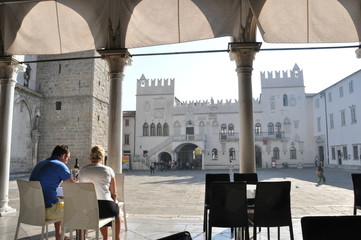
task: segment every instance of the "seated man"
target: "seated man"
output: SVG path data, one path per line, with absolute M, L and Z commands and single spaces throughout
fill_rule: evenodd
M 64 203 L 59 201 L 56 190 L 63 181 L 69 182 L 73 182 L 69 168 L 66 165 L 70 158 L 70 151 L 68 147 L 64 145 L 57 145 L 54 149 L 50 158 L 40 161 L 33 169 L 29 179 L 31 181 L 39 181 L 42 187 L 44 198 L 46 210 L 46 219 L 55 219 L 64 215 Z M 60 240 L 61 234 L 61 222 L 54 223 L 56 240 Z

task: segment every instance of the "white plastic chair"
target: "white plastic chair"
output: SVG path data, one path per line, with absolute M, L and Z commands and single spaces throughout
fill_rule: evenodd
M 115 239 L 115 217 L 104 218 L 100 219 L 99 214 L 98 204 L 96 194 L 95 187 L 93 183 L 77 183 L 63 182 L 64 202 L 64 219 L 62 227 L 62 235 L 61 239 L 64 239 L 65 230 L 70 229 L 70 239 L 72 239 L 72 232 L 77 229 L 84 230 L 89 230 L 91 229 L 96 230 L 96 239 L 99 240 L 99 229 L 107 224 L 107 223 L 112 222 L 112 239 Z
M 128 230 L 127 225 L 127 219 L 125 207 L 124 192 L 124 185 L 125 175 L 121 173 L 116 173 L 115 176 L 116 180 L 117 192 L 117 198 L 120 209 L 121 208 L 123 215 L 123 219 L 125 230 L 126 231 Z
M 17 240 L 18 238 L 18 234 L 20 227 L 20 223 L 37 226 L 41 226 L 42 228 L 41 236 L 41 240 L 44 238 L 44 227 L 46 230 L 46 239 L 48 239 L 48 225 L 53 223 L 58 222 L 63 220 L 63 218 L 53 219 L 55 220 L 49 220 L 45 219 L 45 204 L 42 189 L 39 181 L 33 181 L 17 180 L 18 189 L 19 189 L 20 204 L 20 208 L 17 226 L 14 239 Z

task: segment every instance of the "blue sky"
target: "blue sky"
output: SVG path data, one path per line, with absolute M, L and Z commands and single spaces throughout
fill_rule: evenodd
M 230 58 L 227 52 L 213 53 L 154 56 L 133 56 L 132 65 L 126 67 L 123 85 L 123 110 L 135 110 L 136 102 L 136 81 L 144 74 L 147 79 L 175 78 L 175 96 L 182 101 L 197 100 L 210 100 L 211 96 L 214 100 L 227 99 L 238 99 L 238 79 L 235 71 L 236 65 Z M 260 71 L 278 71 L 291 70 L 296 62 L 303 71 L 306 93 L 316 93 L 348 76 L 361 68 L 361 59 L 357 59 L 354 47 L 347 49 L 307 50 L 277 51 L 260 51 L 256 55 L 253 67 L 253 97 L 258 98 L 261 92 L 260 79 Z M 130 54 L 174 52 L 212 50 L 226 50 L 230 41 L 228 37 L 208 40 L 152 47 L 129 49 Z M 293 47 L 310 47 L 339 46 L 342 44 L 307 44 L 268 44 L 263 42 L 261 49 Z M 342 45 L 358 45 L 358 43 L 350 43 Z

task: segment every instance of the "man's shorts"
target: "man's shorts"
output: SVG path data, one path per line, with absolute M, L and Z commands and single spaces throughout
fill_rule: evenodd
M 60 202 L 60 201 L 54 204 L 49 208 L 47 208 L 45 209 L 45 213 L 46 219 L 55 219 L 63 217 L 64 213 L 64 202 Z

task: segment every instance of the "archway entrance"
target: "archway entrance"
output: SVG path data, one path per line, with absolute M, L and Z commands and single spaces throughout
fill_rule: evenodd
M 170 154 L 166 152 L 161 152 L 158 157 L 158 161 L 159 165 L 158 168 L 161 170 L 170 170 L 170 169 L 172 165 L 172 158 Z
M 256 164 L 256 168 L 262 168 L 262 151 L 261 147 L 257 146 L 255 146 L 255 152 Z
M 178 158 L 177 161 L 179 164 L 179 168 L 188 170 L 193 169 L 201 169 L 202 165 L 202 149 L 196 145 L 194 144 L 184 144 L 180 146 L 176 149 L 176 150 Z

